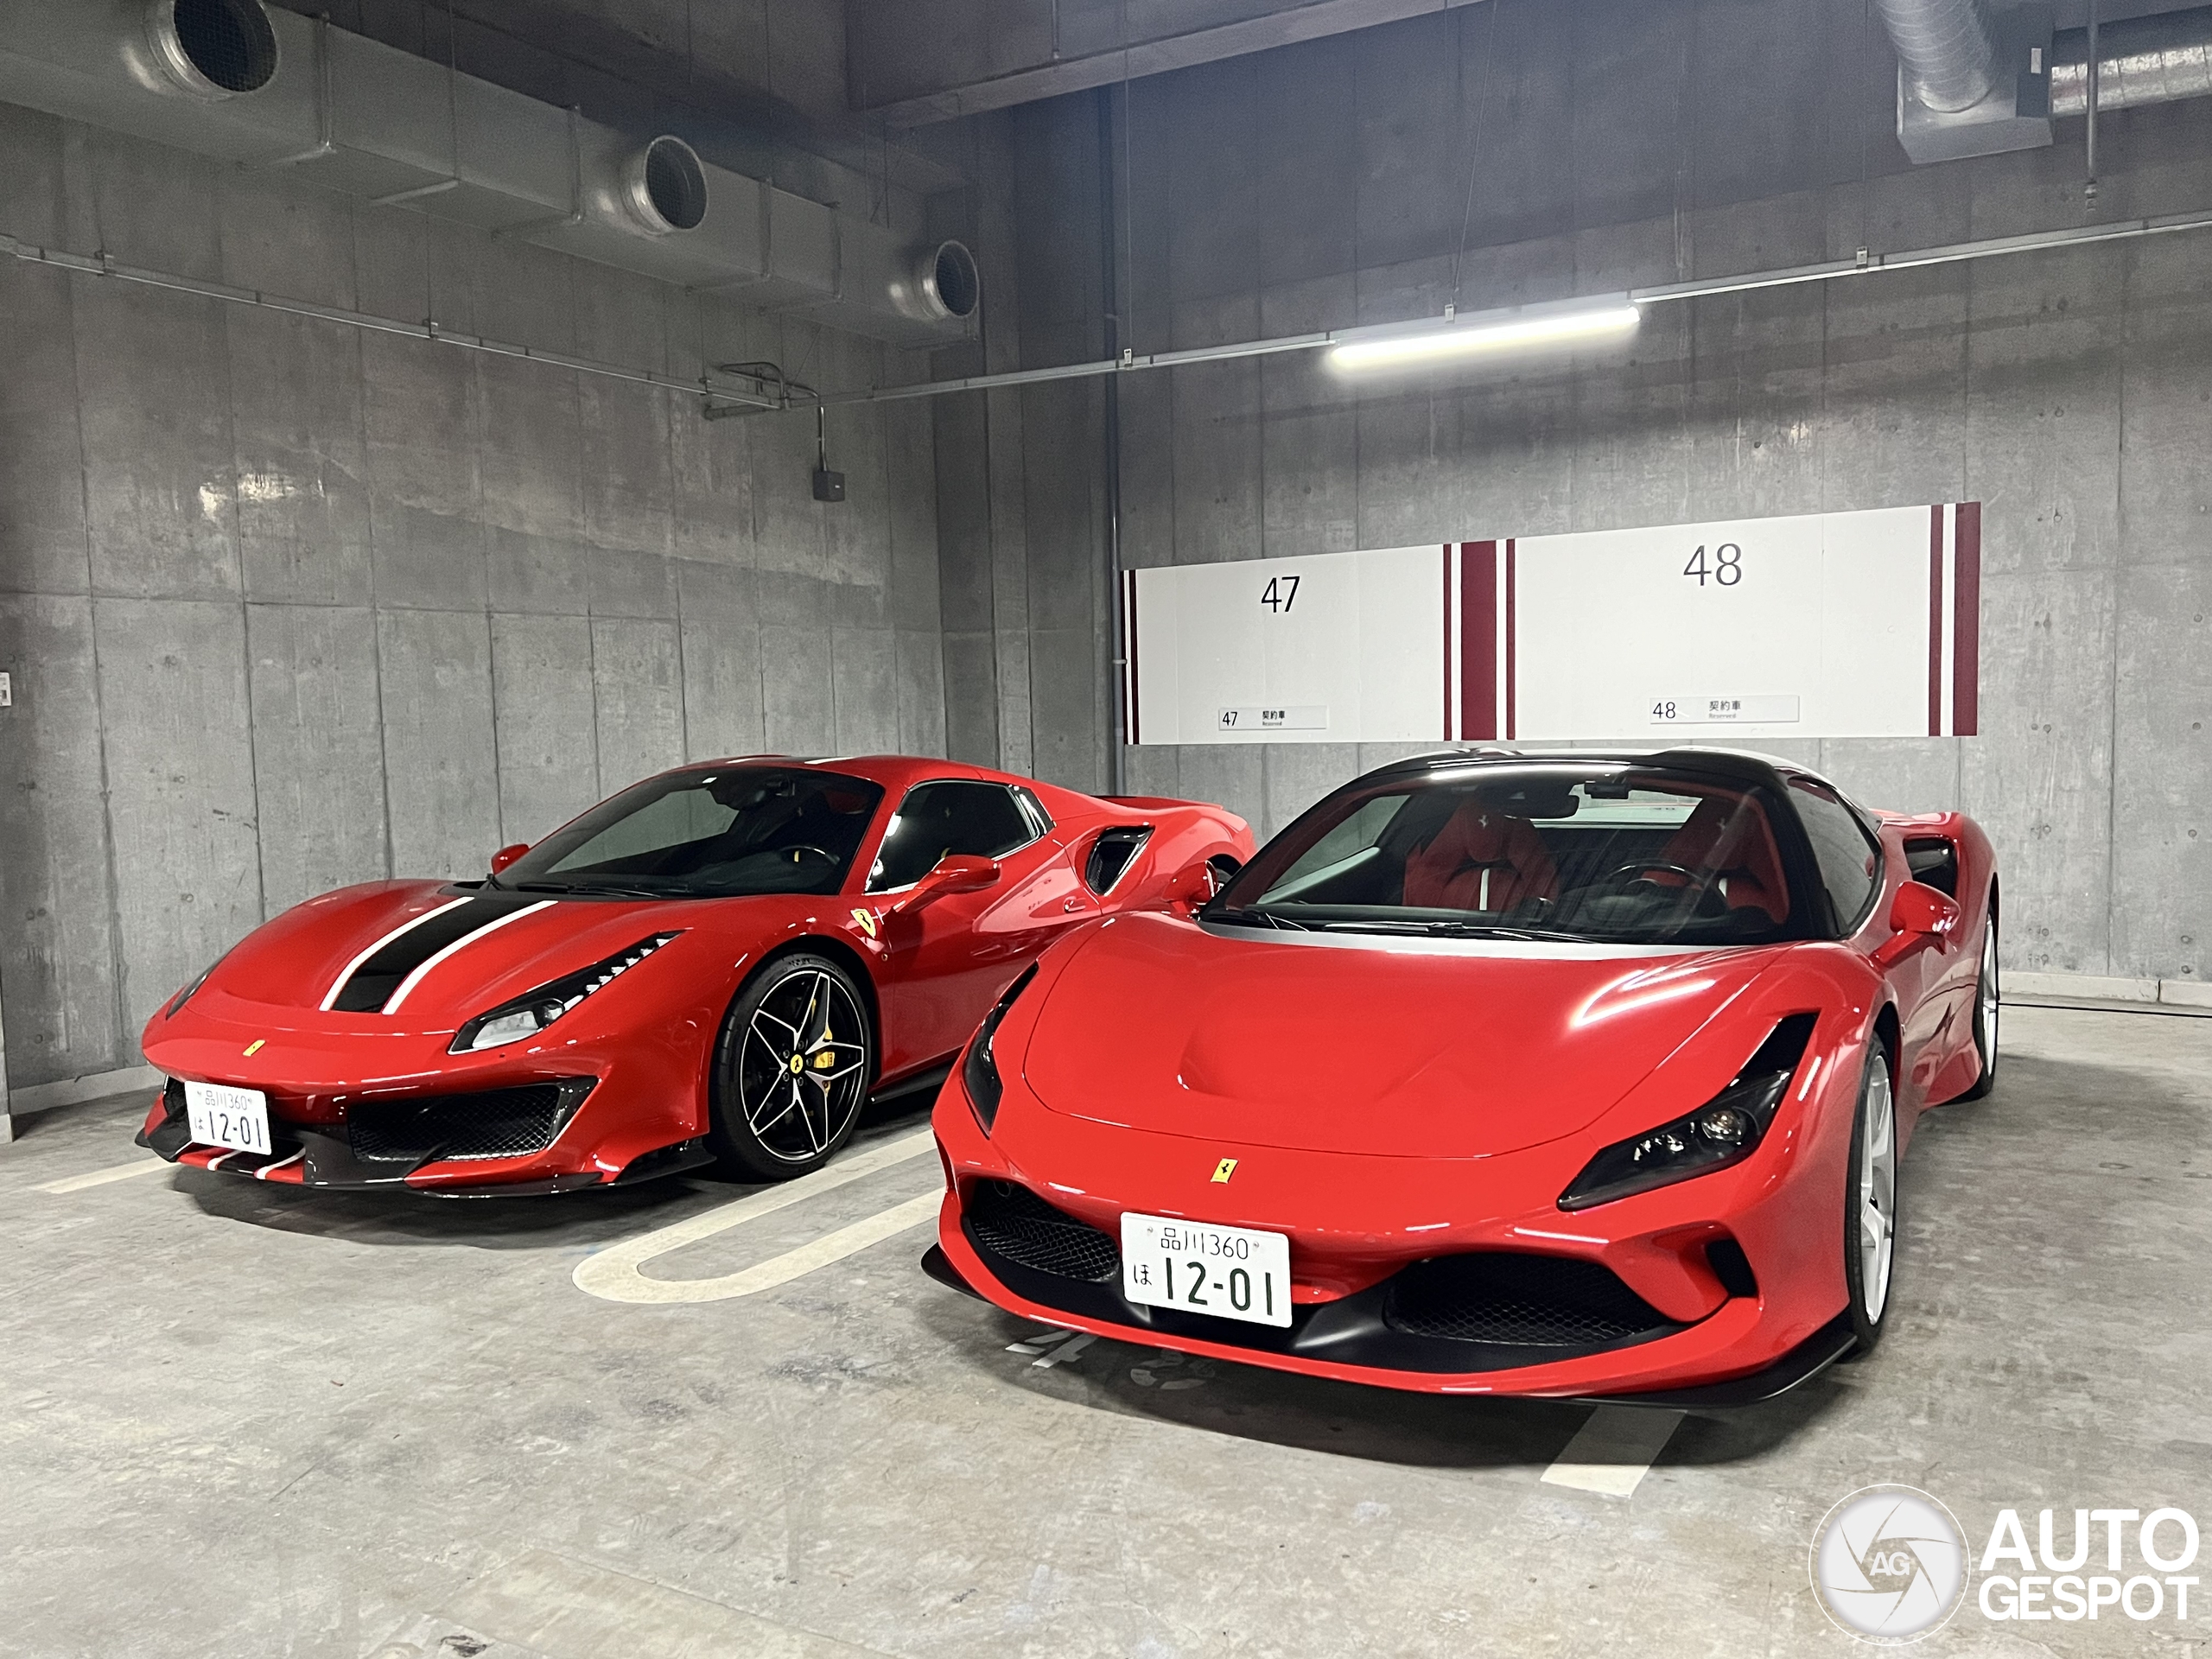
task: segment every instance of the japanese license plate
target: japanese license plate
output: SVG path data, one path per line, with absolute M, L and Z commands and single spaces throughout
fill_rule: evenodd
M 1288 1237 L 1278 1233 L 1126 1212 L 1122 1218 L 1122 1294 L 1129 1301 L 1203 1313 L 1226 1319 L 1287 1327 L 1291 1322 Z
M 269 1155 L 273 1151 L 266 1097 L 261 1091 L 216 1084 L 187 1081 L 184 1084 L 190 1135 L 194 1142 Z

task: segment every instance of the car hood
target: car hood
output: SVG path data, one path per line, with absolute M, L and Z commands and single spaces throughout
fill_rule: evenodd
M 302 1025 L 448 1031 L 499 1002 L 610 957 L 658 932 L 689 930 L 703 918 L 696 903 L 563 899 L 461 888 L 431 881 L 391 881 L 343 889 L 298 906 L 251 934 L 223 959 L 194 1002 L 239 1001 L 283 1028 Z M 362 993 L 325 1010 L 334 990 L 358 980 Z M 404 1000 L 387 1012 L 379 1005 L 404 984 Z M 373 982 L 365 976 L 381 965 L 385 974 Z
M 1596 1121 L 1779 958 L 1775 949 L 1637 950 L 1484 942 L 1362 939 L 1218 933 L 1166 916 L 1130 916 L 1092 932 L 1052 983 L 1021 1059 L 1022 1077 L 1050 1111 L 1135 1128 L 1261 1146 L 1361 1154 L 1473 1158 L 1501 1154 L 1575 1133 Z

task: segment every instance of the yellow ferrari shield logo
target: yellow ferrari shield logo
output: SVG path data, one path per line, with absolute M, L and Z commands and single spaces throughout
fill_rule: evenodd
M 1211 1181 L 1215 1183 L 1226 1183 L 1230 1180 L 1238 1164 L 1238 1160 L 1232 1158 L 1223 1158 L 1217 1164 L 1211 1176 Z
M 855 908 L 851 912 L 853 919 L 871 939 L 877 936 L 878 927 L 876 918 L 873 912 L 864 908 Z
M 265 1039 L 257 1039 L 244 1050 L 244 1057 L 251 1058 L 265 1046 Z

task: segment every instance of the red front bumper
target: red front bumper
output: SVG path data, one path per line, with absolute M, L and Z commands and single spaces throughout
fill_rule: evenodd
M 1480 1161 L 1362 1157 L 1241 1147 L 1192 1137 L 1148 1133 L 1052 1114 L 1010 1096 L 987 1139 L 954 1073 L 932 1120 L 950 1179 L 938 1235 L 946 1262 L 977 1294 L 1012 1313 L 1119 1339 L 1320 1376 L 1426 1392 L 1572 1397 L 1669 1394 L 1731 1382 L 1751 1398 L 1789 1386 L 1840 1352 L 1842 1170 L 1810 1154 L 1810 1135 L 1777 1135 L 1751 1160 L 1732 1169 L 1577 1213 L 1561 1212 L 1554 1202 L 1590 1150 L 1571 1140 Z M 1347 1362 L 1298 1349 L 1299 1335 L 1185 1314 L 1169 1320 L 1120 1298 L 1118 1283 L 1063 1295 L 1036 1274 L 995 1268 L 963 1224 L 966 1200 L 987 1179 L 1018 1184 L 1112 1238 L 1126 1210 L 1287 1233 L 1296 1300 L 1315 1329 L 1320 1308 L 1368 1295 L 1414 1262 L 1482 1251 L 1562 1257 L 1601 1263 L 1667 1320 L 1667 1333 L 1578 1357 L 1499 1365 L 1494 1347 L 1467 1370 L 1436 1370 L 1437 1344 L 1427 1344 L 1422 1369 Z M 1714 1270 L 1707 1246 L 1733 1239 L 1757 1272 L 1757 1294 L 1731 1295 Z M 1239 1160 L 1230 1184 L 1215 1184 L 1211 1174 L 1224 1157 Z

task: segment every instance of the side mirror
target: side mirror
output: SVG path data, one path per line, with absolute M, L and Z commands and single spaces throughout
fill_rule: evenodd
M 913 913 L 949 895 L 977 891 L 994 886 L 1001 879 L 1001 868 L 996 860 L 984 857 L 948 854 L 912 887 L 893 909 L 899 913 Z
M 529 843 L 515 843 L 501 849 L 492 856 L 489 868 L 491 874 L 497 875 L 512 865 L 530 850 Z
M 1876 964 L 1886 969 L 1921 945 L 1932 942 L 1945 949 L 1961 914 L 1960 905 L 1949 896 L 1926 884 L 1909 880 L 1901 885 L 1892 904 L 1889 921 L 1892 935 L 1875 950 Z
M 1171 906 L 1193 913 L 1210 901 L 1224 887 L 1235 870 L 1223 871 L 1219 867 L 1222 863 L 1233 861 L 1219 856 L 1214 859 L 1195 861 L 1185 867 L 1168 884 L 1166 896 Z

